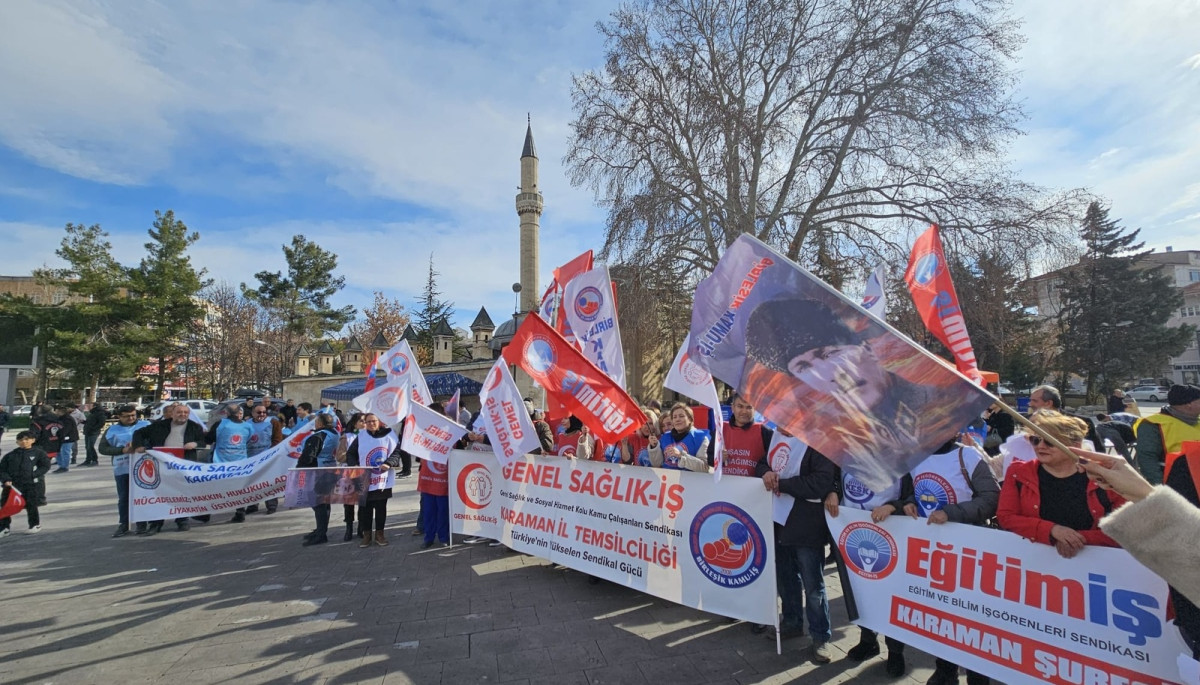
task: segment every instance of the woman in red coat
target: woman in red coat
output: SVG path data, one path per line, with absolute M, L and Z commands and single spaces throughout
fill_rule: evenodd
M 1037 452 L 1034 460 L 1014 463 L 1008 470 L 1000 495 L 997 516 L 1000 527 L 1037 542 L 1054 545 L 1063 558 L 1072 558 L 1088 545 L 1119 547 L 1117 543 L 1099 529 L 1099 520 L 1126 501 L 1114 492 L 1102 490 L 1079 469 L 1077 456 L 1065 453 L 1034 434 L 1028 438 Z M 1031 415 L 1031 422 L 1069 447 L 1080 447 L 1087 430 L 1086 422 L 1051 410 L 1041 410 Z

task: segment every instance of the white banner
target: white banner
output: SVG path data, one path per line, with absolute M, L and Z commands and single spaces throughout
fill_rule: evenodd
M 295 430 L 286 440 L 254 457 L 232 462 L 216 463 L 202 463 L 184 460 L 156 450 L 131 455 L 130 482 L 130 517 L 133 522 L 151 521 L 209 514 L 245 507 L 282 494 L 285 488 L 288 470 L 294 467 L 304 441 L 311 433 L 313 423 L 311 418 Z
M 601 264 L 572 278 L 564 287 L 563 313 L 585 356 L 622 388 L 626 388 L 623 352 L 612 285 L 606 265 Z
M 770 497 L 758 479 L 732 478 L 716 486 L 708 476 L 687 471 L 661 470 L 549 456 L 526 455 L 504 467 L 489 455 L 455 450 L 450 461 L 451 532 L 497 539 L 509 547 L 705 612 L 776 626 L 776 582 Z
M 480 392 L 481 410 L 475 424 L 485 432 L 498 459 L 506 465 L 515 459 L 540 447 L 540 442 L 526 406 L 504 359 L 497 359 L 487 377 Z
M 1075 559 L 1062 559 L 1052 546 L 1034 543 L 1011 533 L 959 524 L 928 525 L 896 514 L 879 526 L 870 521 L 870 513 L 842 506 L 837 517 L 828 518 L 831 531 L 847 567 L 860 624 L 919 649 L 1004 682 L 1093 683 L 1110 685 L 1161 684 L 1180 680 L 1176 657 L 1187 649 L 1175 626 L 1165 621 L 1167 584 L 1120 549 L 1088 546 Z
M 433 410 L 417 404 L 412 404 L 410 416 L 405 420 L 401 449 L 416 457 L 439 463 L 446 463 L 450 451 L 456 442 L 466 434 L 466 428 L 456 422 Z
M 426 406 L 432 402 L 432 396 L 421 371 L 417 365 L 416 358 L 407 340 L 402 339 L 382 355 L 379 362 L 385 370 L 389 383 L 407 380 L 410 384 L 412 398 L 414 402 Z
M 352 401 L 352 405 L 361 412 L 375 414 L 383 425 L 391 427 L 401 422 L 408 416 L 412 402 L 410 398 L 410 382 L 404 379 L 388 382 L 356 397 Z

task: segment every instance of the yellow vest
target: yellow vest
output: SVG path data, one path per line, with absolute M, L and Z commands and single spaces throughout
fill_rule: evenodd
M 1182 450 L 1182 443 L 1186 441 L 1200 441 L 1200 423 L 1193 425 L 1166 414 L 1158 413 L 1142 419 L 1135 424 L 1135 432 L 1142 422 L 1147 422 L 1158 425 L 1162 439 L 1164 455 Z

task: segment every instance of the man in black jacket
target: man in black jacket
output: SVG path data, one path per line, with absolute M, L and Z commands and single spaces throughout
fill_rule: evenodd
M 98 403 L 94 403 L 86 416 L 83 428 L 86 456 L 83 466 L 97 466 L 99 462 L 96 444 L 108 420 L 108 412 Z
M 199 424 L 190 420 L 190 411 L 187 406 L 181 403 L 175 403 L 165 408 L 162 418 L 136 431 L 133 436 L 132 445 L 135 452 L 143 452 L 147 449 L 163 447 L 183 449 L 182 458 L 191 461 L 197 461 L 197 448 L 205 442 L 204 428 Z M 147 527 L 145 534 L 152 535 L 161 531 L 164 521 L 152 521 Z M 187 516 L 175 519 L 179 531 L 189 530 L 190 526 Z M 199 520 L 206 521 L 210 518 L 206 515 L 195 517 Z
M 64 473 L 68 471 L 68 466 L 76 464 L 76 447 L 79 441 L 79 427 L 72 415 L 70 406 L 64 405 L 59 405 L 54 408 L 61 427 L 59 434 L 58 468 L 54 473 Z
M 819 663 L 828 663 L 833 658 L 828 643 L 832 637 L 829 606 L 826 596 L 824 577 L 825 548 L 829 535 L 823 503 L 828 495 L 836 490 L 837 466 L 814 448 L 808 447 L 802 458 L 797 476 L 782 479 L 772 469 L 765 454 L 756 465 L 756 475 L 761 476 L 765 488 L 771 492 L 788 494 L 796 499 L 784 526 L 775 525 L 777 567 L 785 619 L 790 616 L 797 622 L 802 607 L 809 623 L 809 632 L 813 642 L 813 660 Z M 793 582 L 798 573 L 800 584 Z

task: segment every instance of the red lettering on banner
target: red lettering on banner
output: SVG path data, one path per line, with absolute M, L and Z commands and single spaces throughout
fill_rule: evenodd
M 1064 685 L 1077 685 L 1084 683 L 1099 685 L 1170 685 L 1165 681 L 1121 668 L 1013 633 L 894 596 L 888 621 L 894 626 L 952 648 L 1003 666 L 1043 681 Z M 953 661 L 954 655 L 940 655 Z

